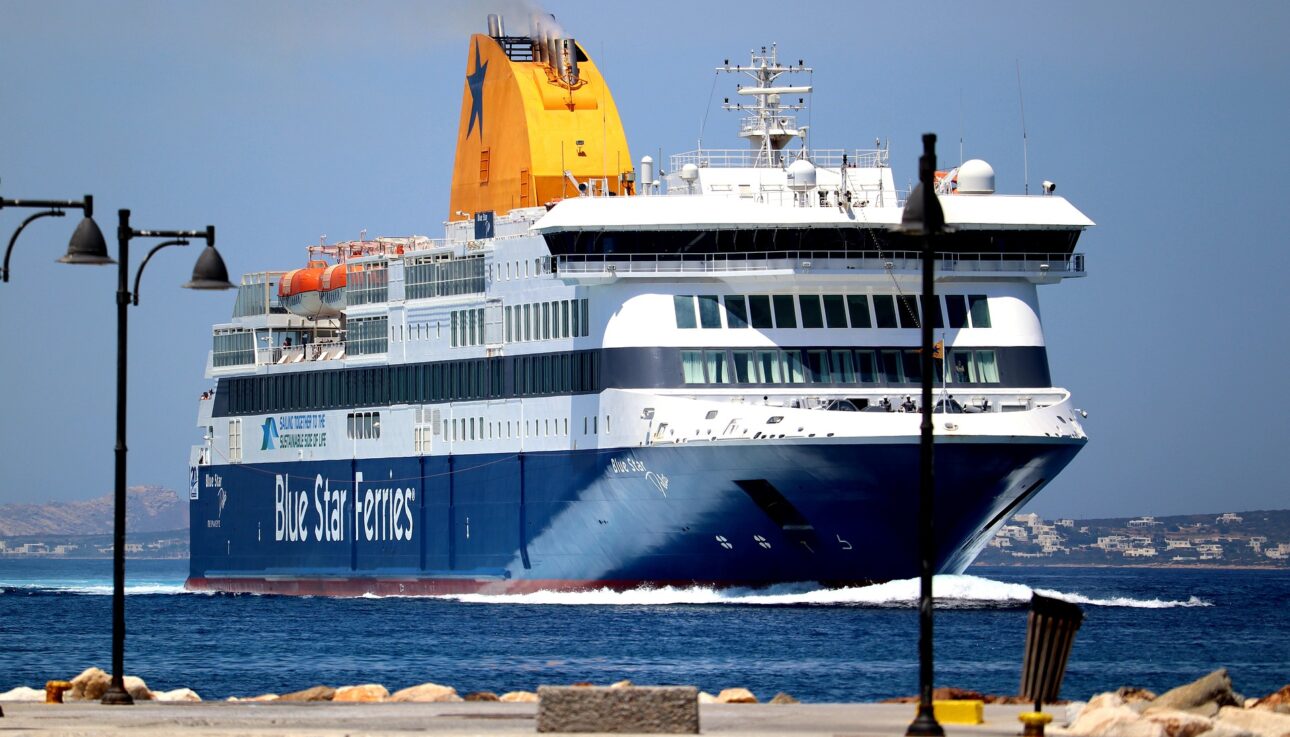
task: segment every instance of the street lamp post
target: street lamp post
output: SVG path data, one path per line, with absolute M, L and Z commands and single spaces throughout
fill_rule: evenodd
M 127 350 L 128 306 L 138 304 L 139 284 L 143 269 L 155 253 L 168 246 L 188 244 L 188 239 L 202 238 L 206 244 L 194 267 L 191 279 L 182 287 L 203 290 L 231 289 L 226 267 L 214 244 L 215 238 L 214 225 L 201 231 L 153 230 L 137 230 L 131 227 L 129 209 L 119 209 L 118 243 L 120 260 L 114 262 L 108 254 L 104 237 L 93 219 L 93 198 L 87 194 L 82 201 L 60 200 L 12 200 L 0 198 L 0 209 L 7 207 L 39 208 L 45 211 L 27 217 L 10 239 L 4 257 L 0 281 L 9 282 L 9 259 L 18 236 L 30 223 L 39 218 L 63 216 L 62 209 L 75 208 L 84 211 L 84 217 L 71 238 L 67 252 L 58 262 L 73 264 L 118 264 L 117 317 L 118 336 L 117 389 L 114 500 L 112 675 L 111 685 L 101 701 L 105 704 L 132 704 L 133 700 L 123 685 L 123 660 L 125 631 L 124 604 L 124 576 L 126 529 L 126 482 Z M 129 273 L 129 242 L 135 238 L 169 238 L 153 248 L 144 259 L 135 275 L 134 290 L 130 292 Z
M 123 680 L 124 668 L 125 613 L 124 590 L 126 530 L 126 475 L 127 455 L 126 432 L 127 406 L 127 361 L 128 307 L 138 304 L 139 282 L 143 269 L 155 253 L 168 246 L 188 244 L 188 239 L 204 239 L 206 244 L 195 265 L 191 280 L 182 286 L 193 289 L 232 289 L 225 265 L 214 245 L 215 238 L 214 227 L 209 225 L 205 230 L 136 230 L 130 224 L 130 210 L 122 208 L 119 212 L 118 241 L 117 338 L 117 392 L 114 499 L 112 673 L 111 684 L 100 702 L 107 705 L 130 705 L 134 700 L 125 688 Z M 141 263 L 131 293 L 129 278 L 129 244 L 133 238 L 160 238 L 169 239 L 153 248 Z
M 16 241 L 25 228 L 36 220 L 45 217 L 61 217 L 65 215 L 63 209 L 81 209 L 85 215 L 72 236 L 67 254 L 59 260 L 64 263 L 87 264 L 110 264 L 114 261 L 108 256 L 104 239 L 101 232 L 93 219 L 93 196 L 86 194 L 83 200 L 13 200 L 0 197 L 0 209 L 7 207 L 39 209 L 44 210 L 27 217 L 12 235 L 8 243 L 0 272 L 0 281 L 8 282 L 10 277 L 9 263 Z
M 16 200 L 0 197 L 0 209 L 7 207 L 39 209 L 43 211 L 31 215 L 25 219 L 9 239 L 0 268 L 0 282 L 8 282 L 10 274 L 9 265 L 13 249 L 19 236 L 27 226 L 36 220 L 45 217 L 63 217 L 65 209 L 75 208 L 83 211 L 84 216 L 70 240 L 67 254 L 59 260 L 66 263 L 85 264 L 108 264 L 113 263 L 106 250 L 106 244 L 100 230 L 92 218 L 93 210 L 93 197 L 87 194 L 82 201 L 68 200 Z M 5 715 L 0 708 L 0 718 Z
M 936 719 L 933 706 L 933 607 L 932 580 L 936 545 L 933 526 L 934 471 L 933 384 L 935 365 L 933 354 L 933 327 L 935 238 L 946 230 L 943 211 L 935 191 L 936 135 L 923 134 L 924 151 L 919 161 L 920 182 L 911 193 L 902 215 L 901 231 L 922 238 L 922 289 L 923 317 L 921 323 L 922 384 L 921 391 L 919 526 L 920 586 L 919 611 L 919 665 L 920 687 L 918 712 L 905 735 L 939 737 L 945 732 Z

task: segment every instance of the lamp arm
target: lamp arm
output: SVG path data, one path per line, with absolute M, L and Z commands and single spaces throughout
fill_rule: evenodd
M 3 282 L 9 282 L 9 265 L 11 254 L 17 239 L 21 232 L 32 222 L 40 218 L 53 216 L 58 218 L 66 214 L 58 209 L 52 209 L 31 215 L 25 219 L 13 234 L 10 239 L 4 255 L 3 266 L 0 270 L 0 274 Z
M 0 209 L 7 207 L 34 208 L 52 208 L 56 209 L 69 208 L 81 209 L 87 217 L 93 217 L 93 196 L 87 194 L 83 200 L 16 200 L 0 198 Z
M 206 240 L 207 245 L 214 245 L 214 226 L 207 226 L 206 230 L 131 230 L 130 238 L 168 238 L 181 239 L 200 238 Z
M 132 304 L 137 306 L 139 302 L 139 285 L 142 273 L 149 260 L 160 250 L 166 247 L 175 245 L 188 246 L 188 240 L 181 238 L 160 243 L 152 248 L 142 261 L 136 273 L 132 295 Z

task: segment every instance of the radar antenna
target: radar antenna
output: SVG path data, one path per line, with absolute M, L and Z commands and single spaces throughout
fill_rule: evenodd
M 795 66 L 778 63 L 776 43 L 769 46 L 750 52 L 750 64 L 746 66 L 725 64 L 716 68 L 716 72 L 743 73 L 755 80 L 755 86 L 738 86 L 738 95 L 754 97 L 755 101 L 732 103 L 726 98 L 722 109 L 747 112 L 738 135 L 748 140 L 752 149 L 758 152 L 755 158 L 755 166 L 783 166 L 787 164 L 782 151 L 794 138 L 805 138 L 805 127 L 799 127 L 795 113 L 806 108 L 805 97 L 799 97 L 796 103 L 784 102 L 782 95 L 808 95 L 813 90 L 811 85 L 789 86 L 774 86 L 775 82 L 783 75 L 800 73 L 811 74 L 813 69 L 805 66 L 801 59 Z

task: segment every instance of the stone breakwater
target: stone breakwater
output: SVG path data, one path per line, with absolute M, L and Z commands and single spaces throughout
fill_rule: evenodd
M 392 692 L 382 684 L 360 684 L 335 687 L 320 685 L 284 694 L 268 693 L 243 697 L 233 696 L 226 700 L 234 702 L 265 702 L 410 703 L 488 702 L 538 703 L 538 695 L 532 691 L 512 691 L 499 694 L 488 691 L 471 692 L 461 695 L 451 686 L 427 682 Z M 98 701 L 110 687 L 111 675 L 96 667 L 91 667 L 70 680 L 71 687 L 62 695 L 65 701 Z M 193 689 L 183 688 L 167 691 L 151 691 L 142 678 L 126 674 L 123 678 L 125 688 L 136 701 L 201 702 L 202 698 Z M 698 693 L 698 703 L 757 704 L 758 698 L 746 688 L 725 688 L 716 695 L 705 692 Z M 21 686 L 0 694 L 0 702 L 43 702 L 46 697 L 46 690 Z M 799 701 L 787 693 L 779 692 L 766 703 L 775 704 L 795 704 Z M 630 680 L 613 683 L 608 688 L 629 688 L 634 685 Z M 571 685 L 591 687 L 592 683 L 582 682 Z
M 1067 705 L 1067 719 L 1064 727 L 1052 730 L 1053 734 L 1074 735 L 1078 737 L 1290 737 L 1290 684 L 1263 698 L 1246 698 L 1234 691 L 1227 669 L 1221 668 L 1197 680 L 1158 695 L 1142 688 L 1122 687 L 1116 691 L 1097 694 L 1086 703 L 1078 702 Z

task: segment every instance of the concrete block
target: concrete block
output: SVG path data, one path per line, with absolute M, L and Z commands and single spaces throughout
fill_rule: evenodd
M 698 692 L 695 687 L 632 687 L 622 688 L 542 686 L 538 688 L 539 704 L 537 718 L 537 732 L 598 733 L 650 733 L 699 734 Z

